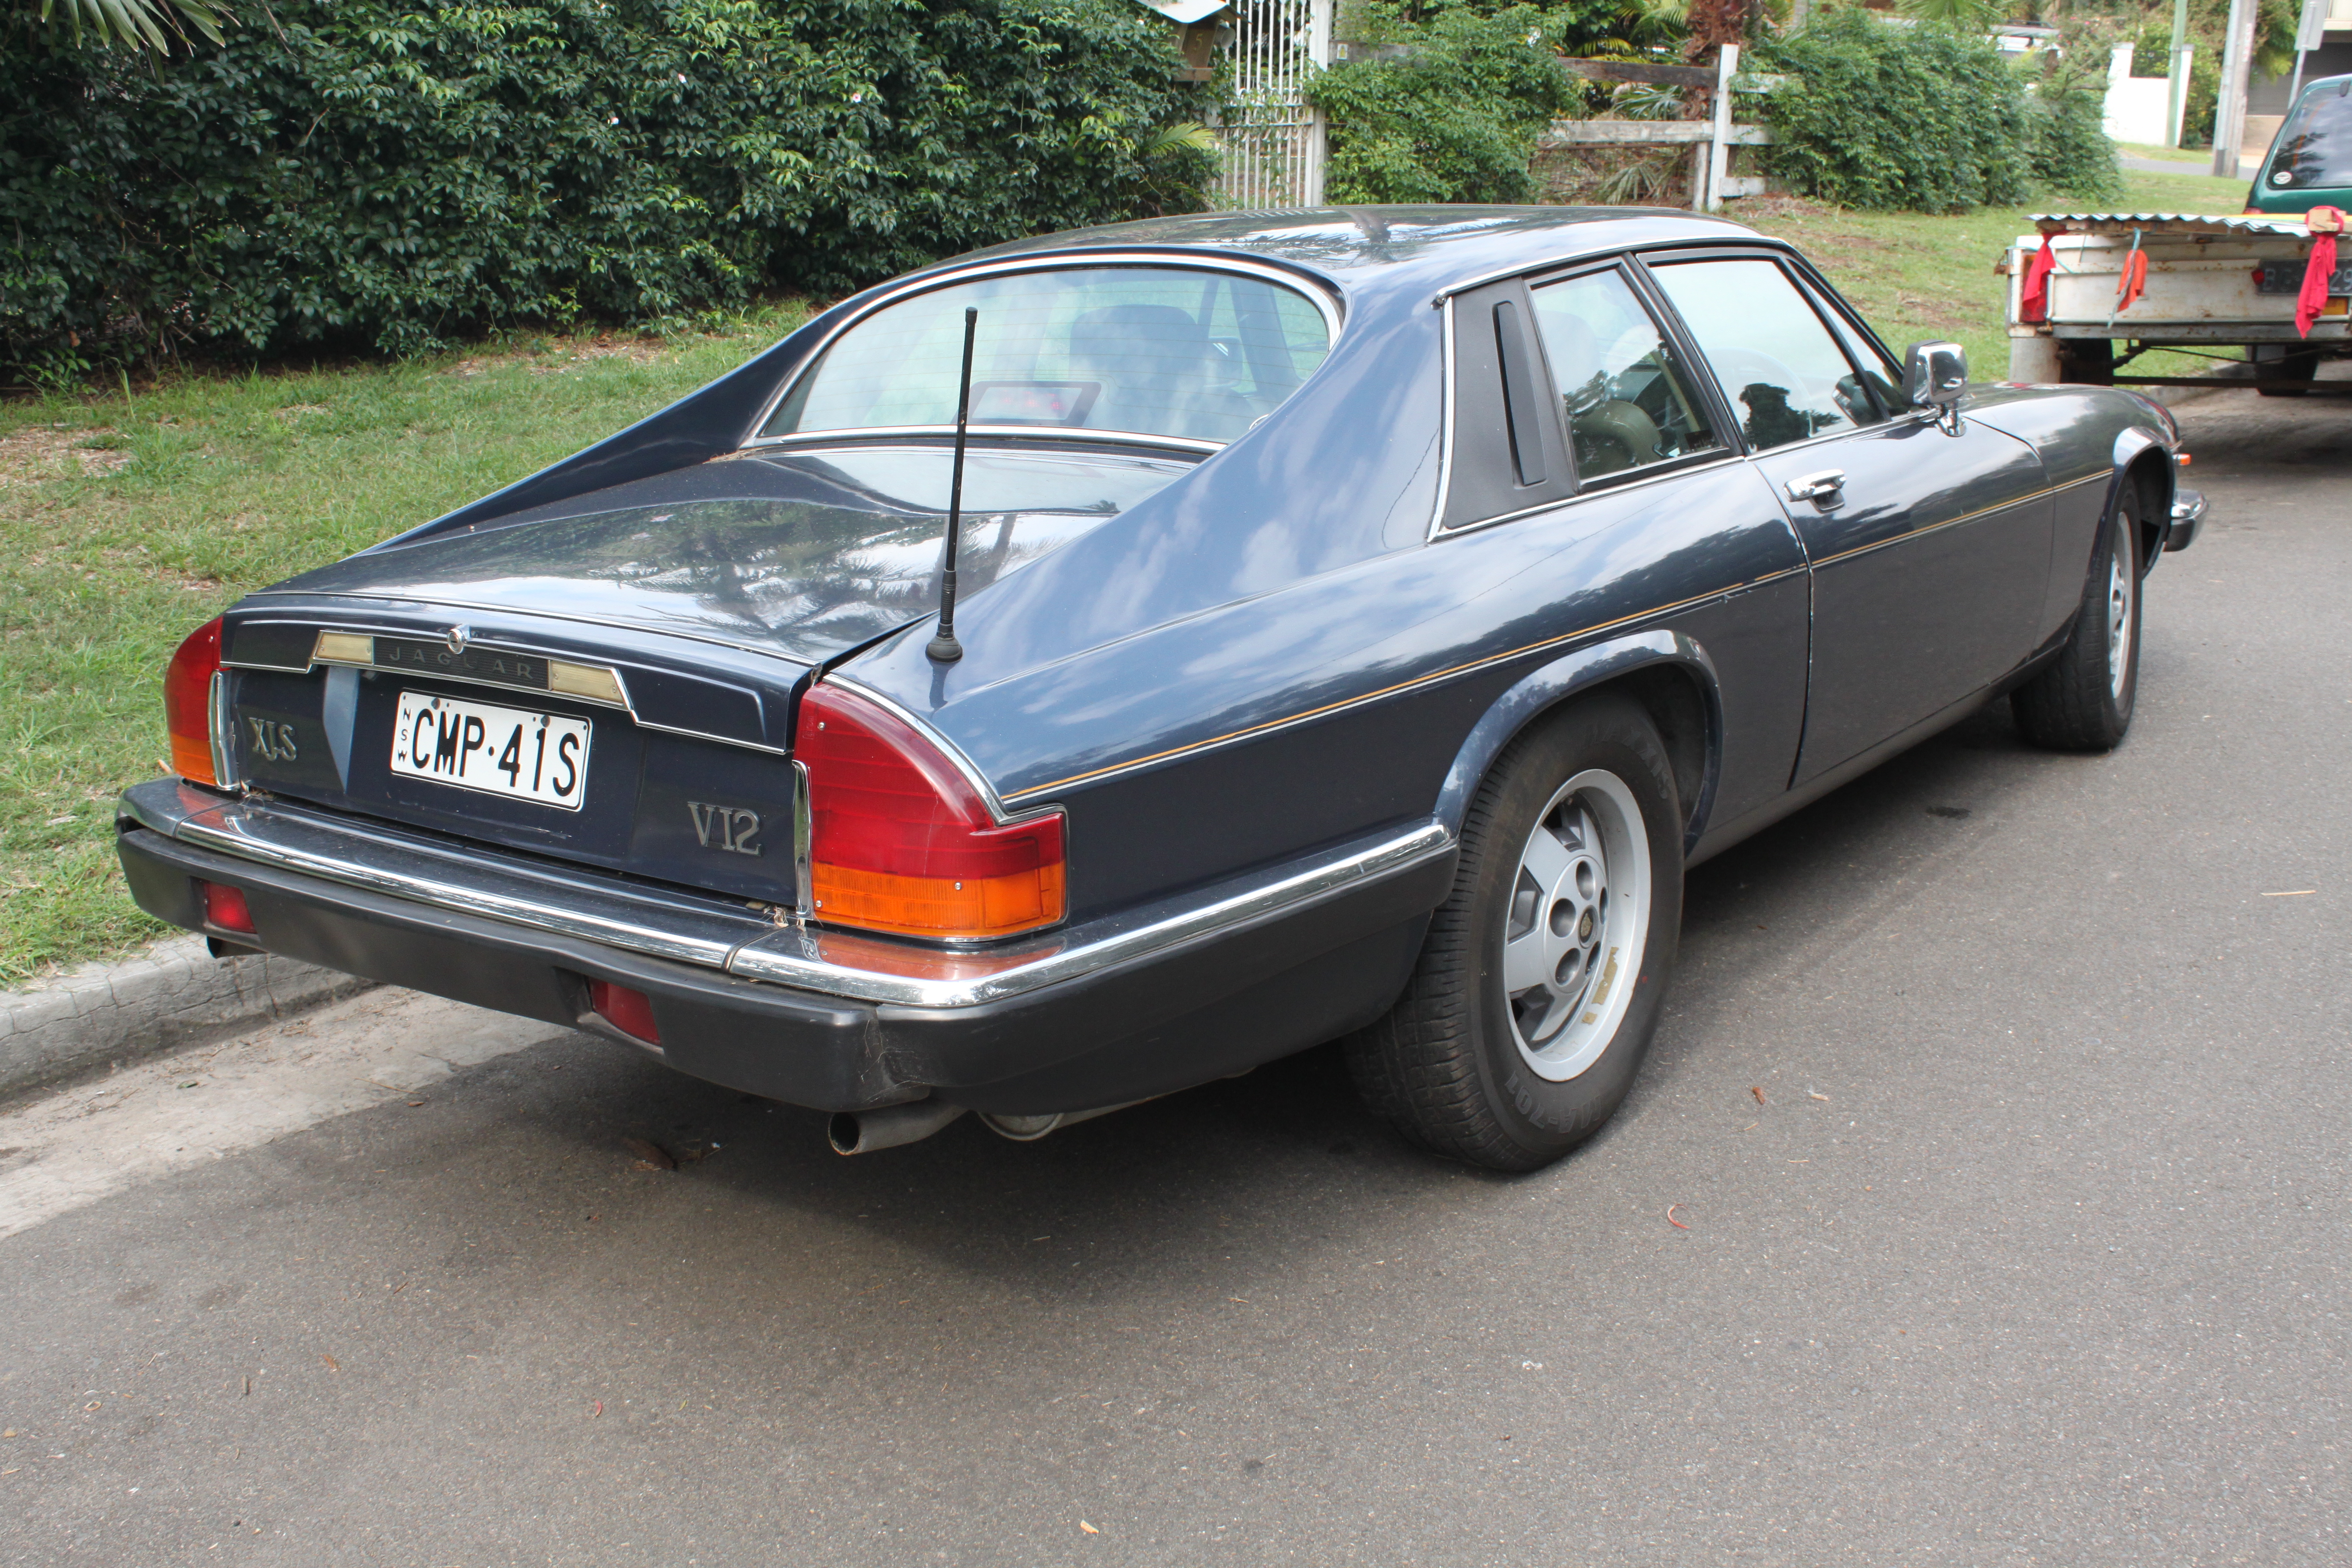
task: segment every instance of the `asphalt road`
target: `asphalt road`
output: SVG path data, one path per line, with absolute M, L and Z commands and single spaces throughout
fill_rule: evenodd
M 0 1116 L 1 1562 L 12 1563 L 1640 1564 L 2317 1564 L 2352 1561 L 2346 1460 L 2347 1018 L 2352 1016 L 2351 401 L 2266 402 L 2231 393 L 2182 407 L 2215 521 L 2150 580 L 2137 726 L 2111 757 L 2036 754 L 1990 712 L 1694 874 L 1681 973 L 1657 1047 L 1626 1109 L 1596 1143 L 1545 1173 L 1500 1180 L 1420 1157 L 1360 1113 L 1327 1052 L 1016 1147 L 966 1121 L 925 1145 L 851 1162 L 826 1152 L 820 1120 L 678 1078 L 600 1043 L 382 994 L 299 1025 Z M 639 1166 L 631 1136 L 689 1156 L 675 1173 Z

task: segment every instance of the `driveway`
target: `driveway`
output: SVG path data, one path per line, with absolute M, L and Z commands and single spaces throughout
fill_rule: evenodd
M 854 1161 L 827 1152 L 821 1119 L 684 1079 L 600 1042 L 388 992 L 0 1115 L 0 1563 L 1672 1564 L 2342 1563 L 2347 1540 L 2347 1142 L 2352 1129 L 2352 402 L 2226 393 L 2179 406 L 2215 521 L 2151 579 L 2137 728 L 2107 758 L 2029 752 L 1997 710 L 1927 745 L 1694 874 L 1682 970 L 1656 1048 L 1624 1112 L 1579 1156 L 1534 1177 L 1501 1180 L 1420 1157 L 1360 1113 L 1328 1051 L 1015 1146 L 965 1121 L 927 1144 Z

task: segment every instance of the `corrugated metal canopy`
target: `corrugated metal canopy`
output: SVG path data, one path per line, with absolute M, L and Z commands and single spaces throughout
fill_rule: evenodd
M 2126 236 L 2135 229 L 2146 234 L 2192 235 L 2305 235 L 2305 222 L 2301 216 L 2241 216 L 2166 213 L 2061 213 L 2031 215 L 2029 219 L 2040 231 Z

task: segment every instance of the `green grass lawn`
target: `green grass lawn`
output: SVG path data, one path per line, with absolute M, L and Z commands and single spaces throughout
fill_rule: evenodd
M 241 376 L 195 375 L 159 387 L 0 404 L 0 984 L 56 964 L 109 953 L 159 933 L 124 894 L 111 847 L 111 804 L 121 787 L 161 771 L 161 672 L 181 637 L 246 592 L 350 552 L 507 483 L 645 415 L 767 346 L 800 317 L 778 309 L 714 335 L 665 343 L 631 338 L 552 338 L 424 362 Z M 2042 205 L 1944 217 L 1846 212 L 1807 201 L 1747 203 L 1747 221 L 1800 242 L 1896 346 L 1927 336 L 1960 341 L 1980 377 L 2005 374 L 2007 353 L 1995 259 Z M 2243 184 L 2198 176 L 2129 174 L 2126 209 L 2238 212 Z
M 2055 197 L 2015 207 L 1986 207 L 1956 216 L 1850 211 L 1804 200 L 1764 198 L 1731 205 L 1728 216 L 1800 245 L 1899 353 L 1907 342 L 1935 336 L 1960 342 L 1968 351 L 1972 376 L 1999 380 L 2007 374 L 2009 350 L 2003 314 L 2007 279 L 1992 270 L 2006 247 L 2032 230 L 2029 216 L 2037 212 L 2084 210 L 2085 203 Z M 2242 212 L 2246 183 L 2207 175 L 2126 173 L 2126 196 L 2099 210 L 2231 214 Z M 2134 363 L 2142 374 L 2197 374 L 2210 363 L 2182 354 L 2152 354 Z
M 2149 159 L 2179 162 L 2200 169 L 2210 170 L 2212 155 L 2210 148 L 2176 148 L 2158 145 L 2117 142 L 2114 144 L 2118 153 L 2125 155 Z
M 161 673 L 181 637 L 246 592 L 351 552 L 515 479 L 630 423 L 765 348 L 802 318 L 798 309 L 772 309 L 718 334 L 667 342 L 630 338 L 552 337 L 428 361 L 241 376 L 192 376 L 152 390 L 20 400 L 0 405 L 0 985 L 147 940 L 163 931 L 130 903 L 112 852 L 112 801 L 122 787 L 162 772 Z

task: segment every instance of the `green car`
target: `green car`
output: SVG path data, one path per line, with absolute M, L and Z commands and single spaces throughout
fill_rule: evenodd
M 2352 209 L 2352 75 L 2322 79 L 2305 87 L 2259 168 L 2247 198 L 2248 213 L 2300 216 L 2318 205 L 2334 205 Z

